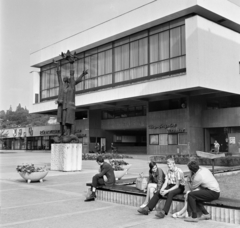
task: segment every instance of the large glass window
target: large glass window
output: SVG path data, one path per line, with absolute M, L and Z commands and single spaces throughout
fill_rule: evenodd
M 120 40 L 116 41 L 114 45 L 115 46 L 114 51 L 115 81 L 115 83 L 133 79 L 144 77 L 148 75 L 148 30 L 142 32 Z
M 77 53 L 78 59 L 74 64 L 75 74 L 75 79 L 80 76 L 84 69 L 88 69 L 88 74 L 84 77 L 82 82 L 75 86 L 77 92 L 96 89 L 118 83 L 128 83 L 128 81 L 133 81 L 146 80 L 148 76 L 159 77 L 168 73 L 171 74 L 185 72 L 186 65 L 185 34 L 185 19 L 183 18 L 160 25 L 126 37 L 81 53 Z M 55 73 L 56 67 L 52 63 L 41 67 L 41 100 L 57 97 L 59 87 L 56 72 Z M 70 76 L 70 64 L 65 60 L 61 60 L 61 77 Z
M 186 68 L 185 55 L 185 29 L 184 20 L 180 21 L 178 21 L 164 24 L 150 29 L 150 75 L 158 74 L 166 72 L 173 71 Z

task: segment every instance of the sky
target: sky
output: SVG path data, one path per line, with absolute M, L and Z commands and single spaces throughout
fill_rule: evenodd
M 30 94 L 30 72 L 38 69 L 30 67 L 30 54 L 67 37 L 78 33 L 97 24 L 108 20 L 113 17 L 120 15 L 140 5 L 153 1 L 154 0 L 0 0 L 0 90 L 0 110 L 7 110 L 11 107 L 14 112 L 18 104 L 29 109 L 31 102 L 32 94 Z

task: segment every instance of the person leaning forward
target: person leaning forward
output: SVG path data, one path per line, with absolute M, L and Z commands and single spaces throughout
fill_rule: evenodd
M 202 167 L 199 166 L 197 161 L 191 161 L 188 163 L 188 167 L 192 174 L 192 185 L 191 183 L 193 189 L 199 188 L 199 190 L 190 192 L 191 191 L 186 191 L 186 196 L 188 204 L 188 211 L 191 211 L 192 216 L 184 220 L 184 221 L 189 222 L 198 222 L 198 220 L 206 220 L 211 219 L 210 215 L 203 205 L 204 202 L 209 202 L 218 199 L 220 195 L 220 189 L 219 185 L 217 181 L 209 169 Z M 197 216 L 197 208 L 199 208 L 202 213 L 202 215 L 199 219 Z
M 104 159 L 102 156 L 98 156 L 96 160 L 96 161 L 100 167 L 100 172 L 92 177 L 92 184 L 91 190 L 92 192 L 90 196 L 85 199 L 85 202 L 91 201 L 95 200 L 96 196 L 96 187 L 99 186 L 111 186 L 115 185 L 115 180 L 116 180 L 113 168 L 109 163 L 105 162 L 104 163 Z M 106 176 L 106 181 L 104 180 L 104 176 Z
M 160 199 L 161 199 L 165 196 L 167 197 L 163 210 L 157 212 L 156 215 L 159 218 L 163 218 L 168 214 L 172 201 L 172 200 L 175 195 L 183 193 L 185 184 L 184 175 L 181 169 L 177 168 L 173 159 L 168 159 L 167 162 L 168 170 L 165 177 L 165 181 L 160 191 L 157 191 L 149 202 L 146 207 L 138 209 L 138 212 L 147 216 L 149 212 L 152 211 Z

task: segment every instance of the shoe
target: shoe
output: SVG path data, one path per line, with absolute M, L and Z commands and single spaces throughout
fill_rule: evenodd
M 172 215 L 173 218 L 178 218 L 179 216 L 178 212 L 173 214 Z
M 202 216 L 198 219 L 203 220 L 210 220 L 211 218 L 210 214 L 202 214 Z
M 159 218 L 164 218 L 165 216 L 165 211 L 161 210 L 163 211 L 159 211 L 154 215 Z
M 142 208 L 143 208 L 147 206 L 147 204 L 143 204 L 139 207 Z
M 186 222 L 198 222 L 200 220 L 198 218 L 194 218 L 190 217 L 183 220 Z
M 187 216 L 185 214 L 187 213 L 179 214 L 179 212 L 177 212 L 171 215 L 173 216 L 171 217 L 176 218 L 183 218 Z
M 85 202 L 94 201 L 96 197 L 96 195 L 94 191 L 91 195 L 84 200 Z
M 149 208 L 147 206 L 143 208 L 139 208 L 138 211 L 140 214 L 147 215 L 149 214 Z

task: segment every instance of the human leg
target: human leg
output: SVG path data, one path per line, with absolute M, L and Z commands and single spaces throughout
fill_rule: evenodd
M 208 214 L 208 213 L 204 207 L 202 203 L 204 202 L 208 202 L 219 198 L 220 193 L 215 192 L 207 189 L 201 189 L 201 190 L 190 192 L 188 195 L 188 201 L 187 199 L 190 208 L 192 212 L 192 218 L 197 218 L 197 206 L 200 206 L 200 208 L 203 213 L 204 214 Z
M 147 207 L 147 205 L 149 201 L 153 196 L 154 192 L 156 188 L 157 184 L 153 183 L 149 183 L 147 187 L 147 193 L 144 203 L 139 207 L 144 208 L 146 205 Z
M 155 193 L 149 202 L 146 207 L 142 208 L 140 208 L 139 207 L 138 212 L 145 215 L 148 215 L 149 211 L 152 211 L 155 207 L 160 198 L 162 198 L 162 196 L 161 196 L 159 191 Z
M 167 215 L 169 211 L 172 201 L 172 200 L 175 195 L 183 193 L 184 189 L 184 188 L 185 187 L 180 185 L 177 189 L 174 190 L 169 192 L 167 195 L 167 197 L 163 210 L 165 213 Z
M 96 196 L 96 187 L 102 185 L 106 184 L 105 183 L 103 177 L 98 177 L 100 176 L 96 175 L 94 176 L 93 176 L 92 180 L 92 184 L 91 188 L 92 194 L 90 196 L 86 198 L 85 202 L 91 201 L 95 200 Z
M 187 211 L 187 202 L 185 199 L 184 206 L 180 211 L 179 211 L 173 214 L 172 217 L 176 218 L 180 218 L 186 216 L 185 214 Z

